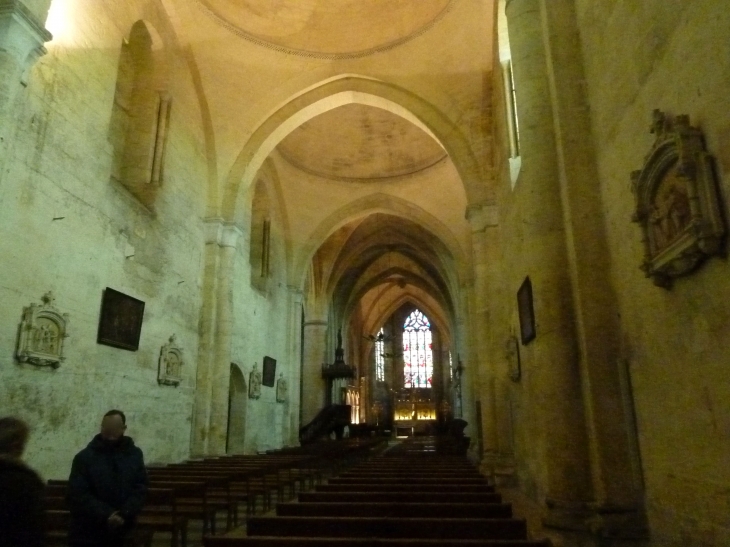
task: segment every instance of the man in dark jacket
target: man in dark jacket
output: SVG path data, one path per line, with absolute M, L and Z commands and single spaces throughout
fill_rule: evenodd
M 135 446 L 131 438 L 124 436 L 126 425 L 125 415 L 120 410 L 111 410 L 103 417 L 100 434 L 94 437 L 87 447 L 77 454 L 73 460 L 68 489 L 68 501 L 71 512 L 71 521 L 69 533 L 69 544 L 73 547 L 120 547 L 134 526 L 136 518 L 144 504 L 148 482 L 141 450 Z
M 29 434 L 29 429 L 26 423 L 14 417 L 0 418 L 0 547 L 42 547 L 45 543 L 43 495 L 44 486 L 37 474 L 23 463 L 21 459 Z

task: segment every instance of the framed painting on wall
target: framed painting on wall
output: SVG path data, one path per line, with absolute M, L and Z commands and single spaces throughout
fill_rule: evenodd
M 145 305 L 145 302 L 115 290 L 107 287 L 103 293 L 97 340 L 97 343 L 132 351 L 138 350 Z
M 518 311 L 521 335 L 521 341 L 524 346 L 536 337 L 536 331 L 534 310 L 533 303 L 533 294 L 531 281 L 528 275 L 520 287 L 517 293 Z
M 277 361 L 271 357 L 265 356 L 263 359 L 263 374 L 262 385 L 270 387 L 274 387 L 276 378 L 276 365 Z

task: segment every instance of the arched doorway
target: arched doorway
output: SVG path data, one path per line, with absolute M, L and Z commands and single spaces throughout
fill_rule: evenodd
M 245 440 L 247 400 L 247 388 L 244 376 L 240 368 L 235 363 L 231 363 L 230 372 L 228 424 L 226 443 L 226 453 L 231 454 L 244 453 Z

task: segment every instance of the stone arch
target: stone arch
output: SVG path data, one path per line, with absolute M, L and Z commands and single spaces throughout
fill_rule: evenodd
M 292 284 L 302 288 L 305 281 L 309 265 L 317 250 L 333 232 L 352 221 L 376 213 L 384 213 L 402 217 L 417 224 L 437 237 L 451 254 L 456 265 L 463 265 L 466 261 L 466 256 L 456 237 L 444 223 L 423 209 L 401 198 L 382 193 L 375 193 L 353 201 L 334 212 L 321 222 L 311 235 L 301 251 L 296 258 L 292 270 Z M 455 270 L 451 281 L 455 281 L 458 274 Z
M 455 123 L 434 106 L 415 94 L 399 86 L 375 79 L 352 75 L 345 75 L 336 79 L 329 79 L 324 83 L 294 97 L 265 120 L 253 133 L 234 163 L 228 175 L 222 207 L 222 216 L 228 220 L 235 218 L 236 196 L 253 182 L 260 167 L 279 142 L 297 127 L 320 114 L 346 104 L 358 103 L 385 109 L 419 126 L 436 139 L 447 152 L 454 163 L 464 185 L 469 205 L 484 203 L 487 197 L 484 171 L 471 149 L 468 140 Z
M 245 377 L 239 366 L 231 362 L 230 369 L 228 417 L 228 422 L 226 444 L 226 453 L 231 454 L 239 454 L 244 452 L 247 404 L 248 400 Z

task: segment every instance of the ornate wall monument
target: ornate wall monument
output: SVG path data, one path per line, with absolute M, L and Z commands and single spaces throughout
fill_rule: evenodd
M 167 343 L 161 347 L 158 365 L 158 383 L 162 385 L 167 385 L 178 386 L 182 381 L 183 351 L 181 347 L 177 344 L 176 335 L 173 334 Z
M 654 110 L 651 130 L 656 140 L 641 170 L 632 172 L 632 188 L 636 201 L 636 212 L 633 218 L 642 228 L 645 256 L 641 269 L 659 286 L 670 289 L 673 278 L 690 273 L 707 257 L 721 252 L 725 228 L 711 158 L 705 149 L 702 133 L 699 129 L 690 125 L 689 116 L 684 115 L 671 117 L 659 110 Z
M 64 353 L 64 339 L 68 337 L 67 330 L 69 318 L 68 314 L 63 314 L 54 306 L 55 298 L 50 290 L 43 296 L 41 305 L 33 303 L 23 309 L 23 320 L 20 325 L 16 353 L 17 360 L 22 363 L 28 363 L 39 366 L 49 366 L 57 369 L 65 359 Z

